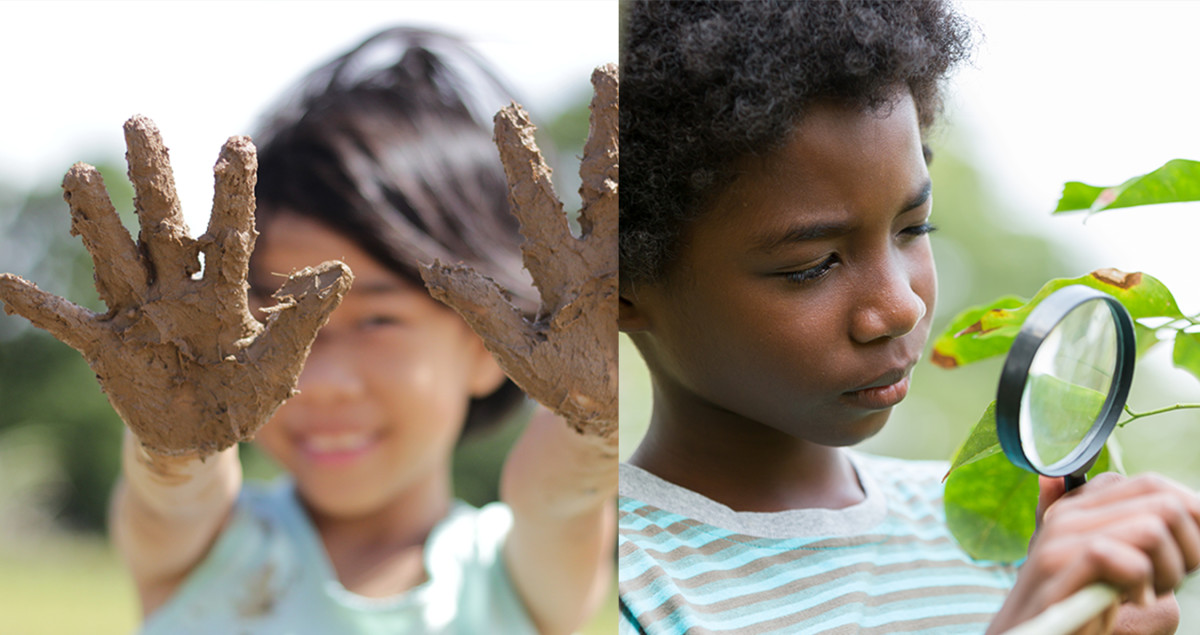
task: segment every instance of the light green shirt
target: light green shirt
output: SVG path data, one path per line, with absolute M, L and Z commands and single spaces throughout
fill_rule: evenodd
M 270 485 L 248 485 L 241 492 L 232 519 L 207 556 L 167 603 L 147 618 L 141 635 L 240 634 L 298 635 L 303 634 L 420 634 L 537 633 L 513 588 L 501 556 L 501 548 L 511 526 L 511 511 L 500 502 L 477 509 L 460 502 L 430 534 L 424 556 L 428 581 L 402 594 L 386 598 L 369 598 L 347 591 L 338 581 L 314 527 L 298 502 L 292 482 L 285 478 Z

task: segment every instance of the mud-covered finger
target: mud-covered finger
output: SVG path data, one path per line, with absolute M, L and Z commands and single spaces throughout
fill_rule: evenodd
M 244 293 L 249 261 L 257 236 L 254 217 L 255 205 L 254 189 L 257 177 L 256 151 L 249 137 L 235 136 L 227 140 L 214 167 L 215 187 L 213 207 L 206 235 L 204 239 L 206 259 L 206 280 L 214 280 L 230 288 L 230 292 Z
M 78 162 L 67 172 L 62 183 L 64 200 L 68 203 L 72 216 L 71 233 L 80 236 L 93 261 L 96 287 L 100 297 L 111 310 L 118 311 L 141 302 L 147 287 L 147 273 L 132 237 L 123 225 L 108 195 L 101 175 L 93 166 Z
M 267 376 L 298 376 L 317 333 L 340 303 L 353 282 L 353 275 L 348 266 L 339 261 L 329 261 L 314 267 L 310 267 L 294 272 L 274 295 L 278 304 L 261 310 L 267 314 L 266 326 L 247 350 L 250 360 L 258 363 Z
M 595 267 L 602 267 L 604 271 L 615 271 L 617 266 L 618 183 L 619 161 L 618 108 L 619 85 L 618 70 L 614 63 L 595 68 L 592 77 L 594 94 L 590 107 L 590 122 L 589 135 L 584 148 L 580 169 L 581 182 L 580 191 L 582 203 L 579 220 L 583 238 L 588 239 L 588 250 Z
M 94 313 L 69 301 L 40 289 L 32 283 L 12 274 L 0 274 L 0 300 L 8 314 L 17 314 L 27 319 L 34 325 L 48 332 L 56 338 L 87 356 L 101 340 L 103 329 L 96 322 Z
M 582 244 L 571 235 L 563 209 L 551 182 L 550 171 L 536 144 L 533 125 L 524 109 L 514 103 L 500 110 L 495 117 L 494 136 L 508 181 L 510 207 L 519 220 L 524 240 L 521 247 L 524 263 L 540 293 L 544 309 L 550 312 L 558 308 L 577 283 L 591 275 L 580 251 Z
M 167 149 L 155 124 L 147 117 L 136 115 L 125 123 L 124 128 L 127 150 L 128 173 L 135 190 L 134 202 L 141 229 L 139 239 L 145 246 L 150 258 L 154 278 L 170 283 L 188 278 L 201 268 L 183 216 L 177 195 Z
M 464 265 L 447 265 L 436 260 L 432 265 L 421 264 L 420 273 L 431 295 L 456 311 L 481 338 L 490 351 L 499 356 L 528 356 L 529 342 L 529 326 L 520 312 L 512 303 L 506 292 L 491 279 Z

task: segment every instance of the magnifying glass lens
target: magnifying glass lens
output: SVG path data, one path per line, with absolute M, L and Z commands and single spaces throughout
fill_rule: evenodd
M 1084 442 L 1101 417 L 1101 412 L 1118 373 L 1118 333 L 1112 312 L 1105 301 L 1091 300 L 1078 305 L 1049 332 L 1034 356 L 1030 366 L 1021 400 L 1019 421 L 1021 442 L 1026 456 L 1035 469 L 1043 471 L 1069 458 Z

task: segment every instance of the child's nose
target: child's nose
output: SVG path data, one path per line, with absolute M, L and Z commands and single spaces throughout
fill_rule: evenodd
M 322 336 L 318 336 L 300 375 L 297 385 L 300 394 L 297 398 L 310 403 L 324 402 L 329 403 L 361 397 L 365 389 L 360 376 L 355 367 L 354 356 L 342 350 L 332 342 L 322 341 Z
M 885 274 L 874 276 L 862 284 L 862 292 L 856 300 L 851 328 L 853 338 L 862 344 L 881 339 L 893 339 L 904 336 L 916 328 L 928 310 L 927 304 L 914 287 L 912 279 L 903 271 L 891 271 Z

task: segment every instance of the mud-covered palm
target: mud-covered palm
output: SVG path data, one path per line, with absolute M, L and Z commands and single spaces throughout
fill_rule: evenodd
M 591 78 L 596 93 L 591 104 L 591 125 L 580 169 L 582 206 L 578 219 L 583 231 L 578 239 L 571 235 L 563 208 L 551 185 L 550 172 L 534 140 L 534 128 L 525 111 L 515 104 L 496 114 L 495 135 L 509 183 L 510 203 L 521 224 L 523 261 L 542 297 L 536 321 L 526 320 L 496 283 L 468 267 L 437 264 L 422 267 L 422 275 L 432 294 L 458 311 L 484 341 L 505 371 L 526 393 L 566 419 L 578 432 L 615 441 L 617 426 L 617 376 L 618 70 L 614 64 L 598 68 Z
M 216 181 L 213 211 L 206 235 L 192 240 L 182 217 L 167 154 L 158 131 L 151 120 L 137 115 L 124 124 L 130 175 L 141 232 L 136 244 L 122 224 L 94 167 L 76 163 L 63 179 L 64 196 L 72 211 L 72 233 L 81 236 L 94 261 L 96 286 L 109 311 L 100 315 L 44 291 L 12 274 L 0 274 L 0 295 L 7 312 L 20 314 L 81 353 L 92 368 L 110 402 L 147 450 L 161 454 L 205 456 L 252 437 L 293 389 L 316 332 L 339 303 L 352 280 L 349 268 L 337 261 L 295 272 L 275 295 L 280 304 L 270 309 L 265 327 L 248 310 L 246 281 L 249 259 L 257 234 L 254 228 L 254 188 L 257 170 L 255 149 L 247 136 L 227 140 L 214 170 Z

